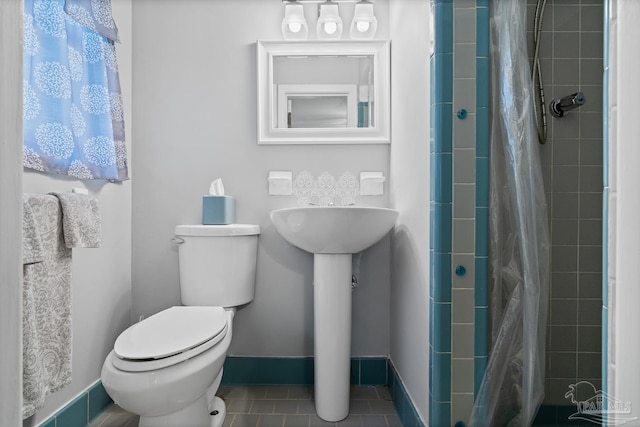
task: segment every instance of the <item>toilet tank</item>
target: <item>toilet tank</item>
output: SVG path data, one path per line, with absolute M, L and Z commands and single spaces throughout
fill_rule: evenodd
M 254 299 L 258 237 L 260 230 L 259 225 L 239 224 L 228 225 L 179 225 L 174 228 L 178 243 L 178 250 L 181 296 L 183 304 L 189 306 L 209 306 L 236 307 L 250 302 Z

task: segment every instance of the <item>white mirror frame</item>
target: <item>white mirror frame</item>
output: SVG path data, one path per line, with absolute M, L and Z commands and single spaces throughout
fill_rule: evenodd
M 336 41 L 332 42 L 322 41 L 292 41 L 282 42 L 258 41 L 257 46 L 258 130 L 258 144 L 386 144 L 390 142 L 390 45 L 388 41 Z M 373 90 L 375 101 L 373 127 L 361 128 L 277 128 L 277 112 L 275 108 L 278 94 L 273 83 L 273 66 L 274 58 L 280 56 L 364 56 L 373 56 Z

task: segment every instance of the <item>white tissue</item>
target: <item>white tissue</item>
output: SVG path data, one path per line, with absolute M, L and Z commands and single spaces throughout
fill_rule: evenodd
M 224 187 L 221 179 L 217 179 L 213 181 L 212 181 L 209 188 L 209 195 L 218 196 L 222 196 L 225 194 L 224 191 Z

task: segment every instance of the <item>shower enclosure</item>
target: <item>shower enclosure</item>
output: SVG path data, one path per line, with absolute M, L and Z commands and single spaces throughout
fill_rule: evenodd
M 490 247 L 490 352 L 488 365 L 474 404 L 469 425 L 530 426 L 536 417 L 561 425 L 576 408 L 576 401 L 590 399 L 600 388 L 601 343 L 602 163 L 602 1 L 552 1 L 495 0 L 491 2 L 492 131 L 491 140 Z M 583 380 L 593 385 L 583 397 L 570 394 L 571 386 Z M 542 116 L 541 93 L 547 109 L 561 108 L 560 114 Z
M 526 10 L 518 0 L 502 0 L 493 2 L 491 11 L 492 119 L 490 186 L 490 294 L 491 348 L 488 365 L 474 405 L 469 425 L 524 426 L 530 425 L 544 396 L 544 355 L 548 300 L 549 278 L 549 239 L 547 211 L 533 109 L 533 88 L 526 46 Z

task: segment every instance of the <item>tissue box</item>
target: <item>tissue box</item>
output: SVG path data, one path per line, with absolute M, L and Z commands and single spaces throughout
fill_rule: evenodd
M 232 224 L 235 220 L 235 201 L 233 197 L 229 196 L 215 196 L 208 195 L 203 196 L 202 211 L 202 224 L 208 225 L 213 224 Z

